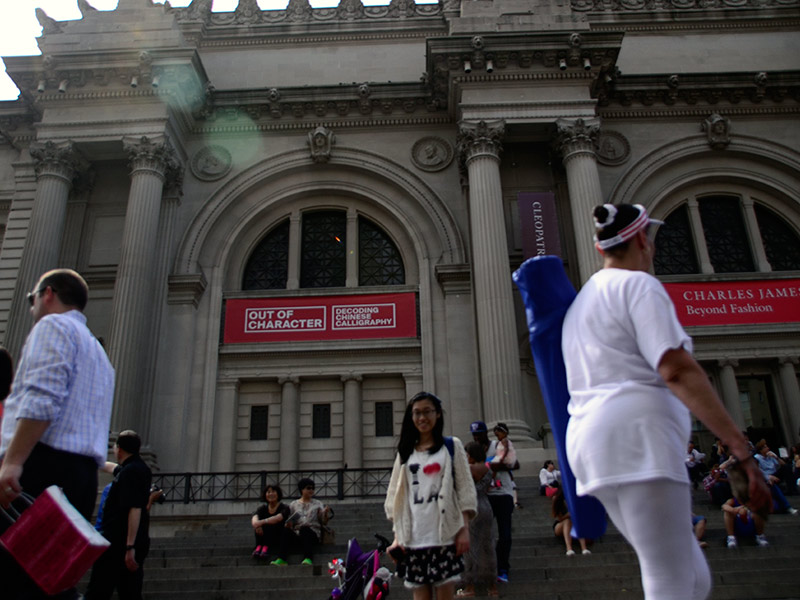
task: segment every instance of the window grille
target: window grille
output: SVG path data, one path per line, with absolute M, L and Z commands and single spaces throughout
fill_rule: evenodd
M 691 230 L 687 205 L 683 204 L 666 217 L 664 226 L 659 227 L 655 240 L 656 252 L 654 259 L 654 270 L 657 275 L 686 274 L 698 273 L 699 269 L 696 252 Z
M 752 254 L 750 250 L 746 228 L 740 204 L 738 198 L 727 196 L 711 196 L 699 199 L 699 207 L 708 254 L 715 273 L 751 272 L 755 271 L 755 267 Z
M 383 230 L 365 218 L 359 218 L 359 286 L 380 285 L 401 285 L 405 283 L 404 270 L 402 259 L 396 246 Z
M 254 250 L 249 259 L 245 268 L 242 287 L 244 290 L 285 289 L 288 274 L 289 222 L 288 218 L 270 231 Z
M 767 259 L 773 271 L 800 270 L 800 237 L 784 220 L 771 210 L 756 202 L 754 208 Z
M 346 280 L 346 213 L 342 211 L 322 211 L 303 214 L 302 243 L 300 274 L 300 287 L 305 288 L 344 287 Z

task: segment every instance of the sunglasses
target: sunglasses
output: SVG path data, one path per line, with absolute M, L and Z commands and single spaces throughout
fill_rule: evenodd
M 47 286 L 43 288 L 40 288 L 34 291 L 27 294 L 27 299 L 31 308 L 34 304 L 34 303 L 36 295 L 39 295 L 43 293 L 49 286 Z

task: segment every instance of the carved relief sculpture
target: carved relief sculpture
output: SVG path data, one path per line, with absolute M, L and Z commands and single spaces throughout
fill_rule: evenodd
M 730 119 L 722 116 L 716 113 L 714 113 L 702 122 L 702 129 L 706 132 L 709 145 L 714 149 L 718 150 L 726 148 L 730 142 Z
M 411 155 L 412 161 L 416 167 L 424 171 L 433 172 L 442 170 L 448 166 L 452 160 L 454 153 L 452 146 L 442 138 L 430 136 L 421 139 L 416 142 L 412 148 Z
M 311 155 L 311 159 L 316 163 L 324 163 L 329 161 L 332 147 L 335 142 L 335 138 L 332 131 L 322 126 L 318 126 L 313 132 L 308 133 L 308 139 Z

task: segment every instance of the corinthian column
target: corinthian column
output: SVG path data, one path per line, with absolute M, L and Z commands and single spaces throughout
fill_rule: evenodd
M 150 356 L 157 346 L 152 334 L 153 301 L 155 258 L 158 241 L 159 219 L 163 190 L 166 180 L 179 173 L 172 150 L 163 136 L 156 138 L 125 138 L 123 143 L 130 156 L 131 184 L 122 241 L 121 255 L 115 284 L 109 347 L 110 359 L 116 370 L 116 388 L 112 428 L 119 430 L 132 428 L 145 435 L 142 408 L 145 403 L 144 392 L 149 389 L 143 382 Z
M 283 471 L 292 470 L 297 470 L 299 465 L 299 378 L 290 376 L 279 378 L 278 382 L 282 389 L 281 401 L 279 463 L 279 470 Z
M 785 425 L 789 435 L 788 438 L 789 441 L 796 439 L 800 429 L 800 387 L 797 376 L 796 369 L 798 358 L 794 357 L 784 357 L 780 359 L 780 378 L 783 402 L 786 408 L 787 416 L 789 422 Z
M 720 372 L 721 394 L 723 403 L 736 424 L 741 430 L 745 430 L 745 422 L 740 399 L 738 386 L 735 375 L 735 367 L 738 366 L 738 361 L 734 359 L 719 360 Z
M 557 146 L 563 157 L 563 161 L 566 171 L 581 284 L 585 282 L 600 266 L 600 256 L 594 246 L 594 231 L 592 213 L 594 206 L 603 203 L 603 199 L 594 147 L 594 142 L 599 130 L 599 121 L 594 119 L 587 121 L 582 119 L 570 120 L 560 120 L 556 122 L 558 130 Z
M 362 376 L 350 373 L 341 377 L 344 387 L 344 461 L 349 468 L 363 468 L 363 417 L 362 394 Z
M 67 202 L 72 184 L 84 162 L 74 150 L 72 142 L 68 141 L 56 143 L 49 141 L 31 145 L 30 154 L 34 158 L 37 186 L 17 278 L 17 287 L 13 298 L 5 344 L 13 355 L 18 355 L 32 322 L 27 313 L 28 306 L 26 296 L 43 272 L 59 266 L 59 255 L 65 224 Z
M 472 262 L 478 335 L 481 390 L 485 419 L 492 422 L 505 421 L 509 426 L 514 440 L 530 437 L 530 429 L 523 419 L 520 366 L 512 291 L 499 165 L 504 123 L 500 121 L 490 122 L 481 121 L 477 123 L 460 122 L 459 151 L 465 163 L 468 174 L 472 249 Z

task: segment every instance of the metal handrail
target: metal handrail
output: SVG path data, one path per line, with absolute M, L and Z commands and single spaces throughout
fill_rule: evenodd
M 259 501 L 262 489 L 268 484 L 279 485 L 288 498 L 297 495 L 297 482 L 303 478 L 311 478 L 315 484 L 315 497 L 335 499 L 377 497 L 385 496 L 389 481 L 391 469 L 385 468 L 375 469 L 361 468 L 355 469 L 272 471 L 185 473 L 154 473 L 153 484 L 164 490 L 164 498 L 166 502 L 187 504 L 201 502 L 230 501 Z

